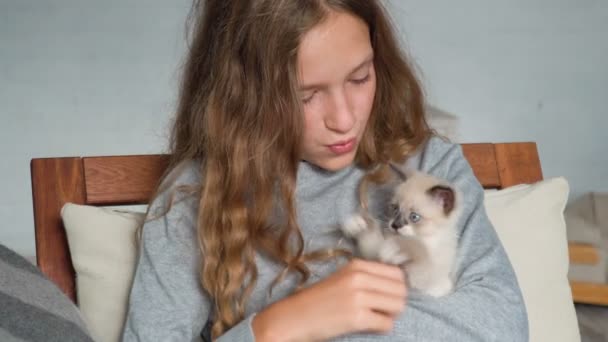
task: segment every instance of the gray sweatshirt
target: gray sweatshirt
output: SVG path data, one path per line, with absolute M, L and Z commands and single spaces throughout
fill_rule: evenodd
M 455 268 L 455 288 L 452 294 L 439 298 L 432 298 L 411 290 L 408 296 L 407 308 L 396 320 L 392 333 L 388 335 L 355 334 L 338 337 L 334 341 L 528 341 L 528 325 L 525 307 L 515 274 L 495 231 L 486 215 L 483 203 L 483 191 L 462 153 L 460 146 L 433 137 L 418 153 L 408 159 L 405 167 L 418 169 L 449 181 L 463 192 L 463 212 L 459 225 L 459 253 Z M 148 222 L 144 225 L 139 259 L 132 287 L 123 341 L 201 341 L 201 332 L 211 313 L 212 303 L 198 282 L 200 259 L 196 240 L 196 222 L 198 202 L 195 198 L 185 198 L 172 206 L 165 216 Z M 352 248 L 352 244 L 331 233 L 331 228 L 356 212 L 358 206 L 357 188 L 363 174 L 362 170 L 354 166 L 335 172 L 327 172 L 303 161 L 298 170 L 296 189 L 296 201 L 298 220 L 308 251 L 330 247 Z M 297 276 L 289 276 L 268 295 L 268 289 L 280 269 L 276 264 L 259 254 L 256 258 L 259 275 L 254 291 L 246 309 L 246 318 L 219 337 L 218 341 L 255 341 L 250 324 L 253 316 L 270 304 L 291 294 L 297 284 Z M 310 265 L 312 273 L 310 284 L 326 277 L 340 266 L 335 262 Z M 181 170 L 174 185 L 200 183 L 200 174 L 194 164 Z M 168 204 L 169 192 L 164 192 L 151 205 L 152 211 Z M 376 188 L 375 203 L 381 203 L 389 188 Z

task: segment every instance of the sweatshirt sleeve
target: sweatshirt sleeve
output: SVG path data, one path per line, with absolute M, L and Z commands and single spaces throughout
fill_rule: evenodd
M 449 181 L 462 191 L 464 205 L 459 227 L 459 255 L 456 261 L 455 272 L 455 288 L 452 294 L 439 298 L 431 298 L 411 290 L 406 309 L 396 320 L 393 331 L 387 335 L 357 335 L 345 336 L 337 340 L 346 341 L 506 341 L 511 342 L 528 341 L 528 322 L 525 306 L 514 271 L 499 239 L 485 212 L 483 190 L 463 154 L 460 146 L 448 143 L 436 138 L 432 138 L 421 153 L 410 161 L 408 165 Z
M 170 209 L 165 215 L 159 215 L 170 201 L 173 192 L 169 190 L 158 197 L 151 205 L 150 213 L 142 230 L 138 261 L 131 290 L 126 321 L 122 338 L 123 342 L 144 341 L 202 341 L 201 333 L 210 315 L 211 302 L 199 282 L 200 255 L 198 248 L 196 233 L 196 222 L 198 203 L 194 198 L 177 194 Z M 223 334 L 217 341 L 254 341 L 250 316 Z M 196 180 L 189 171 L 177 178 L 177 183 L 189 184 Z

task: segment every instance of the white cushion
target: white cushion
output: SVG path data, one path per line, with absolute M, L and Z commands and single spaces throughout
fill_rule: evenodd
M 119 341 L 121 336 L 126 313 L 127 304 L 135 266 L 137 253 L 136 233 L 144 218 L 144 213 L 127 212 L 68 203 L 62 209 L 61 214 L 66 230 L 72 260 L 76 274 L 76 281 L 78 304 L 87 325 L 96 341 L 107 342 Z
M 553 178 L 531 185 L 520 185 L 497 191 L 486 191 L 485 204 L 488 215 L 495 228 L 515 270 L 528 312 L 530 341 L 535 342 L 549 341 L 556 342 L 562 341 L 566 342 L 581 341 L 570 288 L 567 277 L 569 263 L 565 223 L 563 213 L 567 201 L 569 190 L 567 181 L 562 178 Z

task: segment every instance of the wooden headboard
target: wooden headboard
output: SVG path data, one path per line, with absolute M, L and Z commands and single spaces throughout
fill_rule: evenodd
M 145 204 L 153 193 L 167 165 L 168 159 L 166 155 L 131 155 L 125 156 L 51 158 L 37 158 L 31 160 L 31 169 L 37 261 L 38 266 L 45 275 L 60 287 L 72 300 L 76 303 L 75 276 L 64 228 L 60 216 L 60 210 L 66 202 L 91 205 L 120 205 Z M 498 143 L 462 144 L 463 151 L 481 184 L 486 188 L 501 188 L 523 183 L 531 183 L 542 180 L 542 172 L 536 144 L 529 142 L 520 143 Z

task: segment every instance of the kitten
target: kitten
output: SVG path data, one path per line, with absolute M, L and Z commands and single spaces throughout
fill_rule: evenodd
M 462 205 L 460 195 L 453 186 L 430 175 L 415 171 L 403 174 L 400 170 L 396 170 L 402 180 L 395 189 L 388 213 L 390 219 L 387 225 L 382 227 L 365 213 L 357 214 L 345 222 L 341 228 L 345 235 L 354 239 L 357 243 L 358 250 L 363 258 L 401 266 L 406 272 L 410 286 L 434 297 L 439 297 L 450 293 L 454 287 L 451 273 L 457 249 L 457 223 Z

